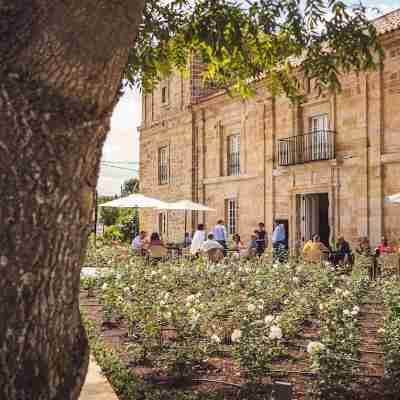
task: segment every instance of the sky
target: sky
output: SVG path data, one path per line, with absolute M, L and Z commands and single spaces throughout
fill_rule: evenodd
M 100 195 L 110 195 L 119 194 L 121 186 L 125 180 L 138 175 L 139 149 L 139 137 L 137 128 L 140 124 L 141 114 L 140 94 L 138 90 L 129 90 L 127 89 L 114 111 L 111 123 L 111 129 L 109 133 L 103 149 L 103 156 L 102 161 L 110 162 L 114 163 L 112 167 L 102 163 L 98 185 L 98 190 Z M 375 7 L 383 14 L 400 7 L 400 0 L 363 0 L 363 4 L 370 8 L 369 14 L 373 17 L 380 15 L 373 11 Z M 357 1 L 347 0 L 346 4 L 356 4 Z
M 140 94 L 138 90 L 127 89 L 114 110 L 111 122 L 111 128 L 103 148 L 103 152 L 102 161 L 98 185 L 98 191 L 100 195 L 109 195 L 120 194 L 120 188 L 124 181 L 130 178 L 138 176 L 139 148 L 139 137 L 137 127 L 140 125 L 141 115 Z

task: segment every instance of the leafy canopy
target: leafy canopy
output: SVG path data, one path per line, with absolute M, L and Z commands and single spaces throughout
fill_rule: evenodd
M 205 64 L 204 79 L 212 82 L 214 86 L 245 95 L 250 94 L 249 80 L 262 77 L 274 94 L 282 92 L 294 99 L 298 97 L 301 78 L 315 78 L 319 89 L 340 89 L 339 76 L 342 72 L 369 70 L 375 66 L 376 55 L 382 56 L 382 51 L 375 28 L 366 18 L 366 8 L 360 5 L 349 8 L 344 2 L 334 0 L 147 0 L 142 23 L 137 41 L 131 51 L 126 74 L 127 81 L 131 84 L 140 84 L 146 92 L 174 70 L 186 71 L 190 59 L 195 53 Z

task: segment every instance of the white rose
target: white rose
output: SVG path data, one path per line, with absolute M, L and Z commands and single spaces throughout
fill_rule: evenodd
M 241 330 L 237 329 L 235 329 L 232 334 L 231 337 L 232 341 L 235 342 L 239 341 L 242 335 L 242 334 Z
M 249 312 L 254 312 L 256 310 L 256 306 L 254 304 L 250 303 L 247 308 Z
M 192 302 L 195 298 L 195 296 L 193 295 L 189 295 L 186 299 L 186 300 L 188 303 Z
M 310 354 L 318 353 L 325 349 L 325 347 L 322 343 L 318 342 L 310 342 L 307 347 L 307 352 Z
M 221 340 L 218 335 L 213 334 L 211 337 L 211 342 L 218 344 L 222 343 L 221 342 Z
M 274 320 L 275 319 L 273 315 L 267 315 L 264 320 L 264 321 L 266 325 L 270 325 Z
M 351 310 L 351 315 L 354 316 L 358 315 L 359 311 L 360 313 L 360 308 L 358 306 L 354 306 L 352 312 Z
M 281 328 L 278 326 L 271 326 L 270 331 L 269 338 L 272 340 L 277 339 L 281 339 L 283 335 L 282 332 Z

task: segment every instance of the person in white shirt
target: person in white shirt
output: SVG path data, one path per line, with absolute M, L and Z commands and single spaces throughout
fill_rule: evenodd
M 132 242 L 132 248 L 139 253 L 141 253 L 145 250 L 145 246 L 147 243 L 146 239 L 147 233 L 148 232 L 142 231 L 134 238 L 134 239 Z
M 221 244 L 223 247 L 224 251 L 224 255 L 226 256 L 227 242 L 228 238 L 225 226 L 224 227 L 224 222 L 223 220 L 219 220 L 215 226 L 214 225 L 213 232 L 214 240 Z
M 203 224 L 199 224 L 195 233 L 192 240 L 190 248 L 190 253 L 193 255 L 197 255 L 200 253 L 202 246 L 206 239 L 206 233 L 204 229 L 204 225 Z
M 218 241 L 214 240 L 214 236 L 213 233 L 209 233 L 209 234 L 206 241 L 202 244 L 201 249 L 201 251 L 205 253 L 212 249 L 219 249 L 224 250 L 224 248 Z

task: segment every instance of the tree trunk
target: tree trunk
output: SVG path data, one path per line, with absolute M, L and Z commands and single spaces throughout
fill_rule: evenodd
M 88 365 L 88 346 L 79 311 L 80 269 L 85 252 L 92 207 L 92 194 L 96 186 L 102 147 L 109 125 L 111 113 L 118 99 L 122 73 L 127 61 L 128 49 L 133 45 L 141 19 L 144 0 L 0 0 L 0 365 L 0 400 L 66 400 L 78 398 Z

